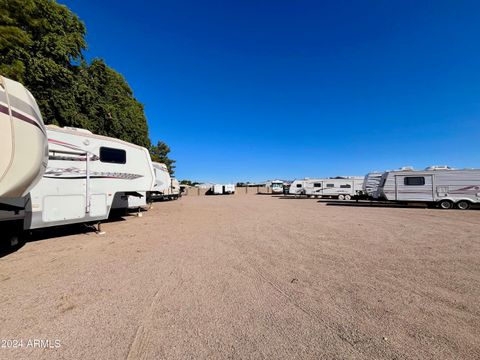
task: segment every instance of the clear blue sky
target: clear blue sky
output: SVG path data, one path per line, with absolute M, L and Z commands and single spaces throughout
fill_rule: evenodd
M 362 175 L 371 170 L 381 170 L 410 165 L 420 168 L 434 164 L 445 164 L 457 167 L 480 167 L 480 3 L 476 1 L 313 1 L 291 0 L 185 1 L 59 0 L 71 8 L 86 24 L 88 45 L 87 58 L 100 57 L 125 76 L 136 96 L 145 106 L 152 142 L 161 139 L 170 145 L 173 158 L 177 160 L 177 178 L 205 181 L 257 181 L 272 178 L 288 179 L 340 175 Z

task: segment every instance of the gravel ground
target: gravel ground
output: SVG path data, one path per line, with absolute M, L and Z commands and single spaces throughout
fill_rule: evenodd
M 0 339 L 23 340 L 23 348 L 0 348 L 0 359 L 207 359 L 296 359 L 480 359 L 480 211 L 445 211 L 428 209 L 334 206 L 311 199 L 253 196 L 185 197 L 179 201 L 158 203 L 141 217 L 109 222 L 103 226 L 106 235 L 90 233 L 67 235 L 53 231 L 40 235 L 46 239 L 30 242 L 17 251 L 0 258 Z M 52 348 L 44 349 L 27 341 L 51 340 Z

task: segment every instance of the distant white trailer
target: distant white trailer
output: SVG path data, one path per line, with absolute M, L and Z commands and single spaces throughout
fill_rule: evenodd
M 214 184 L 211 189 L 213 195 L 219 195 L 223 194 L 223 185 L 221 184 Z
M 154 174 L 148 149 L 120 140 L 94 134 L 87 130 L 72 128 L 61 128 L 49 126 L 47 130 L 49 145 L 49 156 L 48 165 L 43 177 L 31 190 L 27 196 L 12 200 L 24 210 L 20 212 L 0 211 L 0 221 L 22 220 L 24 229 L 32 229 L 77 223 L 97 222 L 107 219 L 114 201 L 120 198 L 151 190 L 154 183 Z
M 181 196 L 180 191 L 180 184 L 178 180 L 176 178 L 172 177 L 171 179 L 171 183 L 170 187 L 167 192 L 167 196 L 171 199 L 177 199 Z
M 435 204 L 444 209 L 449 209 L 455 206 L 460 209 L 464 210 L 468 209 L 471 205 L 480 203 L 480 169 L 454 169 L 444 166 L 434 166 L 421 170 L 416 170 L 408 169 L 393 171 L 389 171 L 384 173 L 378 190 L 380 198 L 391 201 L 407 203 L 414 202 L 418 202 L 428 204 Z
M 172 183 L 172 179 L 166 165 L 162 163 L 153 162 L 153 166 L 155 174 L 155 182 L 153 190 L 147 193 L 147 197 L 149 201 L 158 200 L 167 200 L 173 197 L 173 193 L 172 188 L 176 185 Z
M 280 180 L 275 180 L 271 181 L 271 192 L 275 194 L 282 193 L 283 193 L 284 182 Z
M 33 96 L 22 84 L 4 77 L 0 76 L 0 198 L 15 198 L 25 196 L 33 186 L 40 181 L 46 168 L 48 159 L 48 148 L 47 135 L 41 113 Z
M 234 194 L 235 192 L 235 185 L 233 184 L 227 184 L 223 185 L 223 193 L 226 194 Z
M 338 177 L 336 178 L 304 179 L 294 181 L 291 185 L 289 190 L 289 194 L 298 195 L 303 195 L 319 197 L 328 197 L 337 198 L 341 200 L 349 200 L 362 192 L 364 177 Z

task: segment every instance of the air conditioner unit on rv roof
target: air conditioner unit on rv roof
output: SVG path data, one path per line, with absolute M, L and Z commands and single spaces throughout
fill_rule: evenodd
M 426 170 L 453 170 L 453 168 L 449 166 L 445 165 L 433 165 L 435 166 L 430 166 L 425 169 Z

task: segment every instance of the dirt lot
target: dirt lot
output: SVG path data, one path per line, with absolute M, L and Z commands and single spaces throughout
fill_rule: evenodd
M 0 359 L 60 358 L 109 359 L 214 358 L 323 359 L 480 359 L 480 211 L 449 211 L 418 209 L 333 206 L 311 199 L 303 200 L 253 196 L 187 197 L 175 202 L 159 203 L 142 217 L 104 224 L 105 236 L 92 233 L 60 236 L 55 232 L 44 235 L 47 239 L 31 242 L 0 259 L 0 339 L 23 339 L 23 349 L 0 349 Z M 26 347 L 29 339 L 51 339 L 54 348 Z

